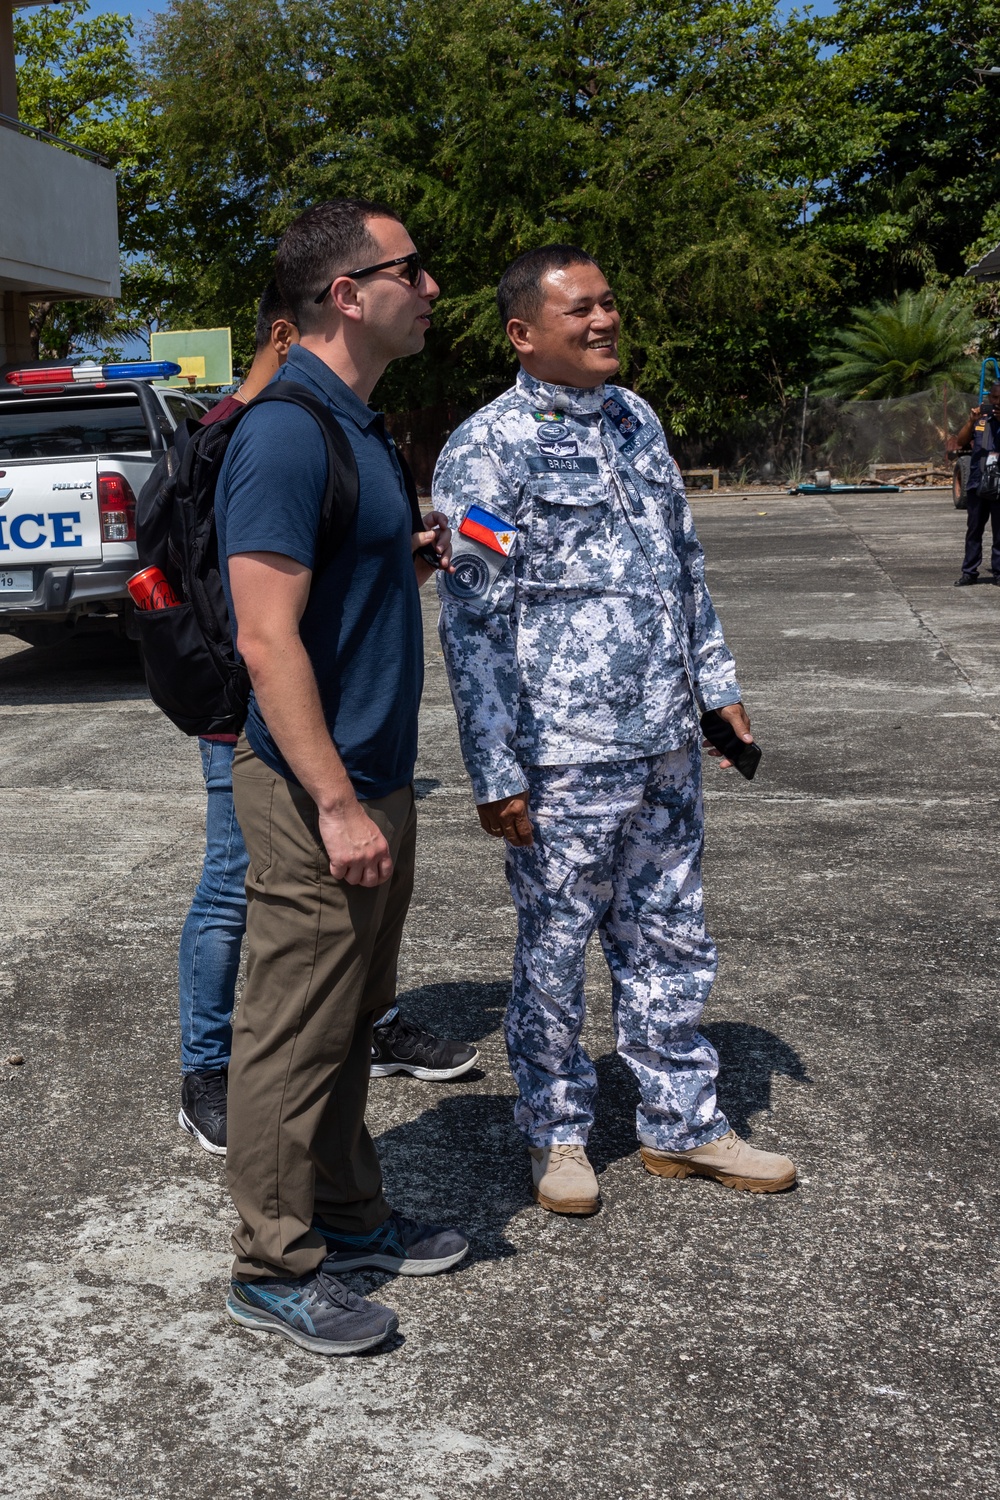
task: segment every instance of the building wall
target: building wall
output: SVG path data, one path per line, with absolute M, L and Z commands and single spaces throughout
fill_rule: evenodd
M 13 123 L 18 115 L 12 9 L 38 0 L 0 0 L 0 114 L 8 118 L 0 121 L 0 368 L 32 360 L 28 304 L 31 299 L 63 300 L 90 297 L 117 297 L 120 290 L 115 172 L 63 149 L 20 133 Z
M 0 289 L 68 297 L 117 297 L 120 293 L 119 258 L 115 172 L 59 148 L 0 127 L 0 181 L 3 185 L 3 212 L 0 216 Z
M 0 180 L 4 212 L 0 213 L 0 365 L 32 360 L 28 322 L 28 301 L 35 298 L 117 297 L 120 293 L 119 255 L 115 172 L 64 150 L 0 125 Z

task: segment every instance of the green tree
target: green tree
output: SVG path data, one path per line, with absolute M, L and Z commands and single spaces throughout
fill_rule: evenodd
M 296 212 L 287 208 L 299 172 L 297 161 L 324 132 L 324 123 L 318 116 L 312 55 L 318 45 L 311 36 L 309 19 L 294 0 L 173 0 L 155 20 L 153 37 L 144 51 L 144 78 L 153 113 L 158 174 L 158 263 L 170 268 L 172 286 L 170 316 L 176 326 L 232 326 L 235 363 L 245 366 L 252 360 L 257 298 L 273 271 L 273 253 L 280 231 Z
M 119 230 L 124 259 L 122 299 L 117 303 L 95 300 L 38 302 L 32 306 L 33 341 L 40 358 L 60 358 L 84 348 L 104 347 L 106 353 L 117 353 L 130 334 L 147 330 L 168 301 L 169 281 L 155 266 L 157 174 L 153 150 L 152 111 L 131 49 L 132 21 L 128 16 L 106 14 L 87 17 L 87 0 L 69 0 L 15 15 L 20 119 L 74 144 L 103 155 L 117 171 Z
M 865 400 L 898 397 L 933 388 L 946 381 L 962 390 L 975 385 L 979 365 L 966 352 L 975 332 L 974 314 L 967 297 L 956 291 L 943 296 L 933 288 L 926 287 L 917 292 L 904 292 L 893 303 L 881 302 L 868 309 L 853 309 L 854 323 L 836 334 L 827 353 L 832 361 L 816 393 Z
M 994 137 L 1000 82 L 976 72 L 994 65 L 1000 24 L 999 0 L 841 0 L 834 15 L 814 22 L 813 38 L 832 52 L 820 64 L 812 111 L 823 143 L 816 189 L 816 233 L 838 260 L 838 278 L 846 295 L 856 300 L 858 290 L 885 297 L 921 286 L 930 276 L 949 281 L 963 274 L 986 216 L 1000 199 L 1000 158 Z
M 270 270 L 275 242 L 288 221 L 310 201 L 347 192 L 387 199 L 400 210 L 444 290 L 426 356 L 392 368 L 378 399 L 396 410 L 445 400 L 471 407 L 509 383 L 513 365 L 496 321 L 492 290 L 507 261 L 525 248 L 554 239 L 580 242 L 600 259 L 619 292 L 625 316 L 624 374 L 681 429 L 710 431 L 783 397 L 807 367 L 824 297 L 833 290 L 823 257 L 801 219 L 801 184 L 782 180 L 781 136 L 796 114 L 791 75 L 813 64 L 802 29 L 778 26 L 769 0 L 687 5 L 677 0 L 370 0 L 174 0 L 158 23 L 145 62 L 156 107 L 167 217 L 179 227 L 168 252 L 192 316 L 234 322 L 238 345 L 249 333 L 253 300 Z

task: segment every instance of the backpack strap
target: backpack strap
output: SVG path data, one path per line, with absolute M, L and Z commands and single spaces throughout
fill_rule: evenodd
M 355 516 L 359 494 L 359 477 L 353 450 L 343 428 L 331 411 L 329 406 L 300 383 L 292 380 L 282 380 L 270 384 L 246 406 L 245 412 L 267 401 L 280 401 L 297 405 L 312 415 L 324 436 L 327 453 L 327 481 L 321 508 L 316 554 L 313 571 L 314 579 L 331 560 L 344 541 Z
M 405 491 L 410 505 L 412 533 L 425 530 L 418 494 L 414 477 L 407 461 L 391 436 L 387 434 L 391 450 L 399 467 L 403 479 Z M 441 565 L 432 543 L 418 549 L 415 554 L 436 569 Z
M 387 434 L 390 448 L 399 467 L 403 479 L 405 491 L 410 505 L 413 533 L 424 530 L 423 520 L 419 503 L 419 499 L 413 474 L 407 461 L 391 435 Z

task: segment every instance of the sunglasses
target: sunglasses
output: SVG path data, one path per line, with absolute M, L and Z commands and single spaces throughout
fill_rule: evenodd
M 415 252 L 363 268 L 353 270 L 342 274 L 351 279 L 358 279 L 398 265 L 406 265 L 405 277 L 412 289 L 417 287 L 423 269 L 419 253 Z M 314 304 L 321 304 L 329 294 L 333 281 L 314 299 Z

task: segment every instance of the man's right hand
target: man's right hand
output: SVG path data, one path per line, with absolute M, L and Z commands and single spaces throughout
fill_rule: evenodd
M 385 883 L 392 875 L 393 865 L 387 840 L 359 802 L 355 800 L 341 807 L 319 814 L 319 831 L 329 859 L 331 876 L 352 885 L 372 887 Z
M 528 847 L 533 844 L 532 826 L 528 814 L 528 793 L 522 792 L 515 796 L 476 806 L 482 828 L 492 836 L 505 838 L 513 846 Z

